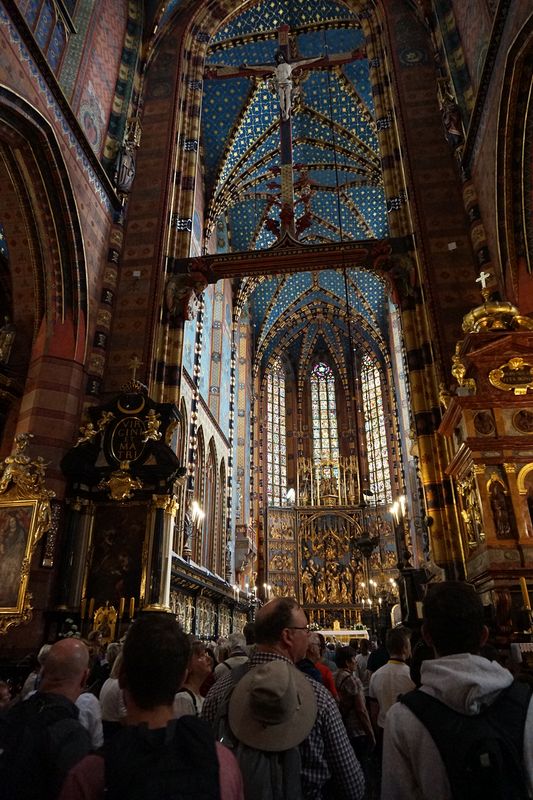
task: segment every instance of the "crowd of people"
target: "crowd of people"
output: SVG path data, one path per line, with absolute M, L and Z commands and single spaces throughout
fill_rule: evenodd
M 255 622 L 212 647 L 183 633 L 173 615 L 153 612 L 138 616 L 122 642 L 111 643 L 104 649 L 97 630 L 87 640 L 67 638 L 41 648 L 36 666 L 15 698 L 6 682 L 0 681 L 0 800 L 140 800 L 182 798 L 238 800 L 358 800 L 381 797 L 385 800 L 454 800 L 458 798 L 533 798 L 533 706 L 530 683 L 515 679 L 509 670 L 482 654 L 488 635 L 480 598 L 467 583 L 446 582 L 431 587 L 424 604 L 423 634 L 411 653 L 411 633 L 401 626 L 390 630 L 378 649 L 365 640 L 339 646 L 309 628 L 304 610 L 291 598 L 274 598 L 257 611 Z

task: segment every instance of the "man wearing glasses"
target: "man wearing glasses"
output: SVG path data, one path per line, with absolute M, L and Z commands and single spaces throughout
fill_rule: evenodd
M 315 722 L 307 737 L 299 744 L 301 763 L 301 783 L 305 800 L 321 800 L 328 797 L 338 800 L 358 800 L 364 796 L 364 780 L 362 772 L 349 741 L 335 701 L 324 686 L 306 677 L 310 681 L 316 700 L 317 710 Z M 305 656 L 308 646 L 308 626 L 305 612 L 293 598 L 275 598 L 260 609 L 256 617 L 256 652 L 250 657 L 249 670 L 276 660 L 288 662 L 293 665 Z M 226 701 L 235 677 L 229 675 L 217 681 L 210 691 L 204 703 L 202 716 L 214 726 L 219 718 L 221 706 Z

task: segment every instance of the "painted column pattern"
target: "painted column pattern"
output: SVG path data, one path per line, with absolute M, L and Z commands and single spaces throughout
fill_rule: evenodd
M 123 245 L 125 208 L 123 207 L 115 213 L 113 223 L 110 233 L 107 261 L 103 276 L 100 304 L 97 311 L 96 326 L 91 353 L 88 360 L 88 376 L 86 388 L 87 399 L 85 405 L 88 406 L 93 404 L 100 394 L 106 362 L 108 343 L 113 313 L 113 307 L 118 277 L 118 268 Z
M 204 305 L 202 299 L 200 303 L 200 307 L 198 312 L 195 341 L 194 362 L 193 374 L 192 379 L 195 386 L 191 403 L 191 410 L 189 432 L 189 440 L 187 489 L 192 494 L 195 488 L 194 483 L 194 471 L 195 467 L 198 441 L 197 439 L 198 427 L 199 387 L 199 380 L 201 369 L 202 339 L 203 333 L 203 315 Z

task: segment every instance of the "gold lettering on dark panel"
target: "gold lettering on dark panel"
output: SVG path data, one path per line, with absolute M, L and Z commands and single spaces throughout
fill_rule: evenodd
M 135 461 L 141 457 L 144 447 L 143 439 L 145 432 L 145 426 L 142 420 L 137 417 L 124 418 L 116 425 L 111 438 L 111 450 L 114 458 L 118 461 Z

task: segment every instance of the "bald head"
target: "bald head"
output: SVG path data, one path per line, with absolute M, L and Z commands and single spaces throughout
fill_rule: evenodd
M 42 670 L 42 678 L 39 691 L 61 694 L 75 701 L 85 686 L 88 674 L 89 652 L 85 644 L 77 639 L 69 638 L 58 641 L 51 647 Z

